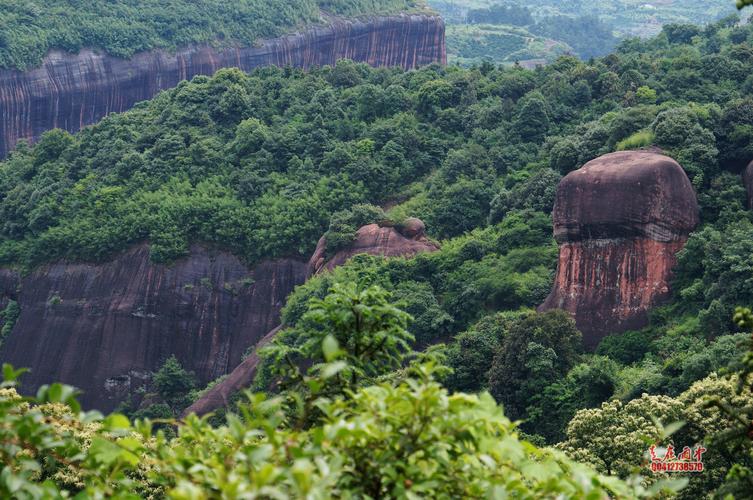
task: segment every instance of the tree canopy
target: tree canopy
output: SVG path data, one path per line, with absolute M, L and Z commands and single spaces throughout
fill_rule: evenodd
M 417 6 L 413 0 L 247 0 L 231 2 L 220 0 L 150 0 L 135 2 L 111 2 L 103 0 L 38 0 L 34 2 L 20 2 L 12 0 L 1 0 L 0 5 L 0 68 L 16 68 L 22 70 L 39 65 L 49 50 L 58 49 L 75 53 L 84 48 L 101 49 L 112 55 L 127 58 L 138 52 L 155 49 L 172 49 L 196 43 L 253 45 L 258 39 L 276 37 L 305 25 L 320 22 L 322 10 L 329 14 L 352 16 L 406 10 Z

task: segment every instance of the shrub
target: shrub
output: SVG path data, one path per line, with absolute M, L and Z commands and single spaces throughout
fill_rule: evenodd
M 655 137 L 654 133 L 649 130 L 643 130 L 634 133 L 627 138 L 618 142 L 615 150 L 620 151 L 638 149 L 650 146 L 654 143 Z

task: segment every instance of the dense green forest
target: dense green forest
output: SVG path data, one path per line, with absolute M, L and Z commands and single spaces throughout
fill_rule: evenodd
M 418 7 L 420 3 L 413 0 L 243 0 L 231 2 L 220 0 L 155 0 L 114 2 L 103 0 L 39 0 L 20 2 L 16 0 L 0 0 L 0 68 L 26 69 L 38 65 L 49 50 L 60 49 L 74 53 L 85 47 L 101 49 L 112 55 L 128 58 L 137 52 L 158 48 L 172 49 L 194 43 L 238 43 L 248 45 L 256 43 L 259 39 L 279 36 L 307 24 L 320 22 L 322 13 L 347 16 L 403 11 Z
M 3 495 L 53 495 L 53 491 L 194 498 L 256 494 L 272 496 L 478 496 L 490 492 L 532 498 L 560 493 L 573 498 L 648 495 L 685 486 L 679 495 L 749 493 L 753 459 L 747 434 L 753 397 L 747 377 L 753 355 L 742 358 L 750 339 L 750 314 L 741 311 L 733 322 L 736 305 L 753 305 L 753 221 L 739 173 L 753 157 L 753 29 L 729 18 L 706 26 L 668 25 L 656 38 L 625 40 L 611 55 L 587 63 L 568 56 L 535 71 L 484 64 L 470 68 L 430 66 L 420 70 L 376 69 L 346 61 L 311 72 L 267 67 L 246 75 L 234 69 L 195 79 L 72 136 L 59 130 L 46 133 L 35 146 L 20 146 L 0 167 L 0 263 L 27 270 L 52 259 L 102 260 L 136 242 L 150 240 L 153 260 L 169 262 L 187 253 L 190 241 L 204 241 L 230 250 L 250 263 L 281 256 L 309 257 L 320 235 L 330 229 L 347 242 L 349 221 L 363 221 L 387 205 L 391 220 L 420 216 L 442 250 L 410 259 L 363 257 L 311 280 L 291 294 L 282 316 L 287 329 L 265 353 L 256 387 L 272 394 L 238 397 L 242 404 L 221 423 L 191 417 L 176 430 L 171 419 L 196 397 L 195 380 L 172 359 L 153 378 L 159 402 L 134 415 L 158 420 L 133 424 L 122 415 L 79 414 L 71 388 L 57 385 L 43 388 L 35 399 L 21 400 L 13 388 L 17 374 L 8 366 L 0 396 L 0 458 L 5 466 L 0 486 Z M 563 312 L 533 313 L 551 287 L 557 254 L 549 216 L 559 178 L 605 152 L 658 145 L 682 164 L 698 193 L 702 223 L 679 256 L 672 302 L 654 311 L 648 328 L 607 337 L 593 353 L 585 352 L 572 319 Z M 642 468 L 649 443 L 672 440 L 679 446 L 704 443 L 706 473 L 663 483 Z

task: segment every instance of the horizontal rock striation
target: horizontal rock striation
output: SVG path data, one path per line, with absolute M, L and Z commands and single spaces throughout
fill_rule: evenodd
M 411 218 L 401 225 L 400 230 L 394 227 L 381 227 L 376 224 L 365 225 L 357 231 L 356 239 L 349 248 L 339 251 L 330 260 L 325 260 L 326 238 L 322 237 L 309 262 L 309 272 L 313 274 L 325 270 L 330 270 L 345 263 L 352 256 L 363 253 L 393 257 L 403 256 L 408 257 L 424 252 L 438 251 L 438 246 L 426 238 L 424 224 L 420 219 Z M 259 349 L 274 339 L 283 326 L 278 326 L 257 343 L 254 351 L 223 380 L 208 391 L 184 412 L 184 416 L 193 413 L 203 415 L 219 408 L 227 406 L 234 393 L 250 385 L 255 378 L 260 361 L 257 353 Z
M 561 308 L 573 314 L 578 327 L 583 333 L 586 346 L 593 349 L 606 334 L 646 326 L 648 309 L 667 299 L 670 293 L 669 284 L 676 253 L 683 248 L 689 234 L 698 223 L 698 205 L 691 183 L 681 167 L 672 159 L 657 153 L 644 151 L 630 151 L 609 154 L 593 160 L 565 177 L 558 187 L 553 215 L 554 235 L 560 246 L 558 266 L 553 290 L 539 310 Z
M 128 61 L 86 49 L 75 55 L 59 51 L 50 52 L 40 67 L 29 71 L 0 70 L 0 158 L 5 157 L 19 139 L 35 139 L 46 130 L 60 128 L 73 132 L 98 121 L 107 114 L 127 110 L 137 102 L 151 98 L 162 90 L 176 86 L 181 81 L 199 75 L 210 75 L 223 67 L 236 67 L 246 70 L 268 65 L 289 66 L 304 68 L 333 64 L 340 59 L 346 58 L 376 66 L 397 66 L 409 69 L 428 64 L 446 62 L 444 23 L 441 18 L 427 15 L 401 15 L 360 20 L 335 20 L 326 25 L 276 39 L 262 41 L 258 46 L 223 48 L 200 46 L 185 48 L 176 52 L 154 51 L 137 54 Z
M 150 263 L 148 246 L 142 244 L 106 263 L 98 265 L 57 263 L 41 267 L 25 278 L 8 271 L 0 272 L 0 290 L 3 300 L 13 298 L 20 305 L 20 316 L 0 351 L 0 359 L 15 366 L 31 368 L 31 373 L 24 376 L 22 389 L 28 393 L 42 384 L 61 381 L 83 389 L 82 404 L 108 412 L 143 385 L 149 374 L 174 354 L 186 369 L 194 371 L 202 384 L 227 373 L 239 363 L 246 348 L 258 341 L 279 322 L 279 314 L 287 296 L 295 286 L 304 282 L 307 271 L 306 263 L 291 259 L 263 262 L 250 269 L 229 253 L 193 246 L 190 255 L 169 266 Z

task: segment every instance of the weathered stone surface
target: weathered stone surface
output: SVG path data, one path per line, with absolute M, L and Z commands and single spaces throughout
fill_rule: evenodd
M 217 49 L 207 46 L 188 47 L 173 53 L 154 51 L 138 54 L 129 60 L 117 58 L 85 49 L 76 55 L 57 51 L 49 53 L 41 67 L 28 71 L 0 70 L 0 158 L 4 157 L 21 138 L 35 139 L 46 130 L 60 128 L 73 132 L 98 121 L 109 113 L 124 111 L 138 102 L 152 97 L 161 90 L 174 87 L 179 82 L 197 75 L 210 75 L 223 67 L 238 67 L 244 70 L 271 65 L 307 68 L 335 63 L 339 59 L 346 58 L 376 66 L 397 66 L 409 69 L 435 62 L 446 63 L 444 23 L 439 17 L 420 15 L 402 15 L 349 21 L 335 19 L 327 26 L 313 28 L 304 32 L 262 42 L 258 46 Z
M 424 236 L 424 223 L 419 219 L 409 219 L 403 223 L 400 233 L 395 227 L 380 227 L 376 224 L 367 225 L 359 229 L 356 240 L 350 248 L 337 252 L 333 258 L 325 262 L 326 239 L 322 237 L 309 263 L 309 270 L 312 274 L 341 265 L 356 254 L 365 253 L 390 257 L 403 256 L 413 256 L 418 253 L 436 251 L 439 247 Z M 254 352 L 232 371 L 227 378 L 208 391 L 184 412 L 184 416 L 191 413 L 202 415 L 227 405 L 232 395 L 252 383 L 259 365 L 258 349 L 270 342 L 282 327 L 281 325 L 273 330 L 256 344 Z M 407 238 L 405 234 L 413 235 Z
M 414 217 L 410 217 L 403 222 L 400 229 L 401 234 L 408 238 L 416 238 L 425 235 L 425 225 L 422 220 Z
M 0 359 L 19 367 L 30 367 L 32 372 L 25 376 L 23 390 L 32 391 L 42 384 L 60 380 L 84 390 L 82 402 L 87 407 L 108 411 L 142 384 L 149 374 L 173 354 L 204 383 L 227 373 L 240 362 L 243 352 L 279 323 L 279 312 L 288 294 L 306 279 L 306 263 L 290 259 L 264 262 L 250 269 L 229 253 L 193 246 L 189 256 L 169 266 L 150 263 L 148 246 L 142 244 L 106 263 L 97 265 L 57 263 L 42 267 L 23 278 L 7 271 L 0 273 L 0 295 L 18 300 L 22 312 L 0 351 Z
M 753 160 L 747 167 L 743 173 L 743 178 L 744 184 L 746 188 L 749 208 L 753 210 Z
M 310 273 L 314 274 L 326 269 L 330 270 L 343 264 L 353 256 L 359 254 L 381 255 L 386 257 L 405 256 L 412 256 L 418 253 L 436 251 L 439 247 L 424 235 L 424 223 L 419 219 L 412 218 L 400 229 L 393 227 L 381 227 L 377 224 L 372 224 L 361 227 L 357 232 L 355 241 L 346 249 L 336 252 L 330 259 L 326 260 L 326 240 L 324 236 L 319 240 L 316 249 L 309 262 Z
M 272 341 L 281 329 L 283 325 L 279 325 L 257 342 L 252 352 L 223 380 L 214 386 L 188 408 L 184 412 L 184 416 L 193 413 L 200 415 L 204 415 L 217 409 L 228 406 L 233 395 L 240 390 L 251 385 L 256 375 L 261 360 L 258 354 L 260 349 Z
M 553 212 L 554 234 L 560 246 L 558 266 L 553 290 L 539 310 L 559 308 L 566 310 L 573 315 L 588 347 L 595 347 L 606 334 L 646 326 L 648 309 L 667 299 L 670 293 L 669 284 L 676 253 L 683 248 L 689 234 L 698 223 L 698 205 L 692 185 L 681 167 L 673 159 L 657 153 L 642 151 L 629 151 L 605 155 L 568 174 L 560 183 Z
M 673 159 L 657 153 L 642 151 L 624 151 L 601 156 L 563 178 L 558 187 L 556 203 L 553 211 L 554 235 L 558 242 L 608 238 L 644 237 L 659 241 L 674 241 L 690 233 L 698 222 L 698 209 L 695 195 L 689 180 L 681 167 Z

